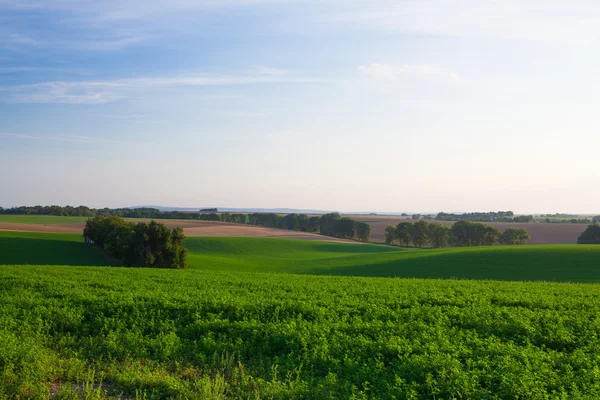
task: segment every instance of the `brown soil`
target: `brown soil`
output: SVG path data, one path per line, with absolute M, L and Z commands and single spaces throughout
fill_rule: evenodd
M 587 224 L 570 224 L 566 223 L 562 224 L 532 223 L 486 223 L 502 231 L 510 227 L 521 227 L 527 229 L 530 233 L 532 237 L 529 244 L 576 244 L 578 238 L 587 227 Z M 385 228 L 389 225 L 396 225 L 401 222 L 413 221 L 409 217 L 391 216 L 381 216 L 354 215 L 350 217 L 371 224 L 371 241 L 376 242 L 385 242 Z M 455 222 L 450 222 L 442 221 L 441 223 L 451 226 Z
M 159 220 L 169 228 L 182 227 L 187 236 L 224 236 L 282 238 L 325 241 L 332 242 L 350 242 L 350 241 L 309 233 L 220 222 L 183 220 Z M 575 244 L 580 234 L 586 229 L 587 225 L 581 224 L 513 223 L 487 223 L 502 231 L 509 227 L 523 227 L 531 233 L 532 239 L 528 242 L 532 244 Z M 28 224 L 0 223 L 0 230 L 11 231 L 38 232 L 71 233 L 77 234 L 82 233 L 85 223 L 54 224 Z M 385 242 L 385 228 L 389 225 L 396 225 L 401 222 L 412 221 L 410 217 L 390 216 L 348 215 L 354 219 L 371 224 L 371 242 Z M 454 222 L 440 222 L 450 226 Z
M 183 228 L 186 235 L 191 237 L 196 236 L 205 236 L 222 237 L 226 236 L 235 237 L 254 237 L 314 240 L 332 242 L 359 243 L 352 241 L 329 237 L 317 234 L 279 229 L 259 227 L 239 224 L 203 221 L 173 220 L 158 220 L 169 228 L 179 227 Z M 80 222 L 81 223 L 57 224 L 30 224 L 0 223 L 0 230 L 9 231 L 34 232 L 63 233 L 81 234 L 86 223 Z

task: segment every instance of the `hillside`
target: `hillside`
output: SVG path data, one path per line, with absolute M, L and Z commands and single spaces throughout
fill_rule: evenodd
M 189 250 L 188 262 L 191 269 L 254 272 L 296 273 L 301 274 L 389 277 L 483 279 L 522 281 L 600 282 L 600 271 L 597 267 L 600 256 L 600 246 L 561 245 L 541 246 L 433 249 L 407 249 L 377 245 L 365 245 L 268 238 L 233 238 L 227 237 L 213 238 L 191 237 L 184 242 Z M 10 232 L 0 232 L 0 264 L 81 265 L 118 265 L 94 247 L 83 244 L 80 235 Z

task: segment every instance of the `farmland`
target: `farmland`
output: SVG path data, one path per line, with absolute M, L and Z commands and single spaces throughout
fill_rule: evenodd
M 592 398 L 600 396 L 600 318 L 600 284 L 502 282 L 497 280 L 431 280 L 370 277 L 366 275 L 517 280 L 600 281 L 597 269 L 600 249 L 592 246 L 539 246 L 425 250 L 264 238 L 187 238 L 191 264 L 187 271 L 117 268 L 118 263 L 82 242 L 78 235 L 40 233 L 0 232 L 0 377 L 0 398 L 78 398 L 260 398 L 284 399 L 341 398 L 415 399 L 424 398 Z
M 248 237 L 268 237 L 339 242 L 348 242 L 343 240 L 305 232 L 287 230 L 231 223 L 191 220 L 160 220 L 169 228 L 182 227 L 187 236 L 211 237 L 243 236 Z M 81 233 L 88 217 L 66 217 L 26 215 L 0 215 L 0 230 L 36 232 Z M 575 244 L 578 238 L 588 225 L 582 224 L 510 223 L 486 223 L 503 231 L 508 228 L 515 227 L 523 227 L 531 233 L 530 244 Z M 381 243 L 385 241 L 385 228 L 389 225 L 396 225 L 401 222 L 411 221 L 410 217 L 392 216 L 350 215 L 356 220 L 368 223 L 371 227 L 371 241 Z M 129 221 L 147 221 L 149 220 L 130 218 Z M 454 222 L 440 221 L 446 225 L 452 225 Z
M 228 237 L 233 236 L 248 237 L 279 238 L 325 241 L 332 242 L 350 242 L 347 240 L 335 238 L 312 233 L 239 224 L 208 221 L 188 220 L 159 220 L 169 228 L 182 227 L 187 236 L 212 237 Z M 83 230 L 87 217 L 26 216 L 0 215 L 0 231 L 11 231 L 80 234 Z M 135 218 L 126 218 L 127 221 L 136 222 L 147 222 L 150 220 Z
M 508 228 L 523 228 L 529 231 L 531 235 L 530 244 L 573 244 L 577 243 L 577 239 L 586 228 L 587 224 L 572 224 L 568 223 L 556 224 L 541 223 L 493 222 L 486 222 L 486 224 L 503 231 Z M 375 242 L 385 242 L 385 228 L 389 225 L 396 225 L 401 222 L 411 222 L 410 217 L 395 216 L 351 215 L 352 218 L 370 224 L 371 228 L 371 240 Z M 448 221 L 435 221 L 450 226 L 455 222 Z

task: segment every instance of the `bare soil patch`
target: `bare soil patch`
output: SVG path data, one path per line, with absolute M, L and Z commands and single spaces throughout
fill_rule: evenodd
M 323 241 L 328 242 L 359 243 L 357 242 L 335 238 L 312 233 L 284 230 L 239 224 L 205 221 L 177 220 L 157 220 L 170 228 L 179 227 L 183 228 L 184 232 L 187 236 L 222 237 L 228 236 L 233 237 L 251 237 L 280 238 Z M 79 223 L 59 224 L 28 224 L 0 223 L 0 230 L 11 231 L 31 232 L 64 233 L 81 234 L 86 223 L 78 222 Z

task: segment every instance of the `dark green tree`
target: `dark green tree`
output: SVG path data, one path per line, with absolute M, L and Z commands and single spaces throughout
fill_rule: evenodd
M 413 224 L 412 231 L 412 241 L 415 247 L 422 248 L 427 246 L 429 242 L 428 229 L 428 223 L 422 220 L 419 220 Z
M 580 244 L 600 244 L 600 224 L 595 223 L 588 226 L 586 230 L 579 236 L 577 243 Z
M 385 228 L 385 243 L 389 245 L 392 245 L 396 239 L 396 227 L 392 225 L 390 225 Z
M 396 227 L 396 237 L 401 244 L 407 247 L 410 245 L 413 240 L 413 224 L 409 222 L 401 222 Z
M 371 227 L 368 223 L 362 222 L 356 222 L 355 226 L 356 234 L 356 239 L 363 242 L 368 242 L 370 238 L 371 232 Z
M 436 248 L 442 248 L 450 246 L 450 227 L 439 223 L 430 223 L 428 227 L 428 234 L 430 241 L 431 245 Z
M 531 235 L 526 229 L 522 228 L 508 228 L 500 235 L 500 243 L 504 245 L 525 245 L 530 238 L 531 240 Z

